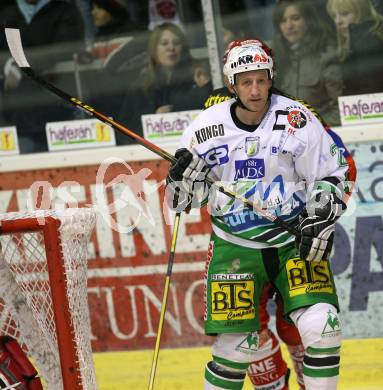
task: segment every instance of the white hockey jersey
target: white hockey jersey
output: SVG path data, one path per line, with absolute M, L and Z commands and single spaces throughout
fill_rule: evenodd
M 272 94 L 269 109 L 259 126 L 255 129 L 240 123 L 234 114 L 234 99 L 215 105 L 202 112 L 183 133 L 180 145 L 203 157 L 212 170 L 209 176 L 213 179 L 223 182 L 224 186 L 258 203 L 288 222 L 295 219 L 302 210 L 311 191 L 320 184 L 321 179 L 332 176 L 344 181 L 349 167 L 340 149 L 318 119 L 307 107 L 296 101 L 280 95 Z M 245 207 L 239 202 L 217 191 L 209 200 L 213 229 L 218 236 L 230 242 L 254 248 L 278 247 L 295 239 L 292 235 Z

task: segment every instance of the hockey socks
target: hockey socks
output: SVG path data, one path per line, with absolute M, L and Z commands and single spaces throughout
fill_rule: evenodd
M 248 375 L 255 389 L 270 390 L 268 389 L 279 390 L 288 390 L 288 384 L 289 370 L 286 363 L 283 359 L 279 343 L 275 336 L 271 331 L 267 330 L 269 338 L 259 349 L 257 355 L 257 359 L 250 364 L 248 368 Z
M 232 389 L 233 390 L 241 390 L 243 386 L 244 380 L 246 375 L 245 372 L 237 371 L 232 371 L 227 368 L 222 366 L 215 361 L 211 361 L 207 363 L 205 371 L 205 379 L 204 390 Z

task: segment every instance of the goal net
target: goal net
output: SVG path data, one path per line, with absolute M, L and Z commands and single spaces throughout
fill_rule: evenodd
M 97 389 L 90 339 L 90 324 L 87 294 L 87 249 L 91 233 L 95 223 L 95 212 L 88 208 L 58 210 L 43 210 L 0 214 L 0 334 L 15 337 L 32 359 L 49 390 L 93 390 Z

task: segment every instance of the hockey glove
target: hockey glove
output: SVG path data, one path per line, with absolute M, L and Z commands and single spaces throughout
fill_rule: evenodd
M 318 193 L 313 199 L 309 201 L 305 208 L 299 216 L 298 228 L 300 235 L 297 240 L 300 257 L 305 260 L 318 262 L 322 260 L 328 260 L 331 252 L 334 238 L 335 223 L 346 209 L 346 204 L 333 193 L 324 191 Z
M 43 390 L 43 389 L 40 379 L 37 375 L 38 373 L 25 354 L 16 340 L 7 336 L 0 336 L 0 388 L 10 388 L 15 387 L 15 389 L 38 390 Z
M 168 184 L 167 189 L 172 195 L 172 201 L 170 207 L 179 211 L 183 211 L 187 206 L 197 207 L 201 207 L 201 203 L 208 195 L 209 186 L 205 181 L 210 170 L 204 159 L 192 153 L 185 148 L 183 148 L 176 151 L 175 156 L 178 161 L 170 165 L 167 181 Z

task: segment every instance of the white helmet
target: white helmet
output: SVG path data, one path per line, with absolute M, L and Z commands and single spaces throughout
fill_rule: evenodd
M 261 40 L 252 40 L 234 41 L 230 43 L 224 57 L 224 64 L 223 71 L 228 80 L 231 85 L 235 85 L 235 75 L 239 73 L 255 70 L 267 69 L 271 81 L 273 78 L 273 61 L 271 49 L 265 44 Z

